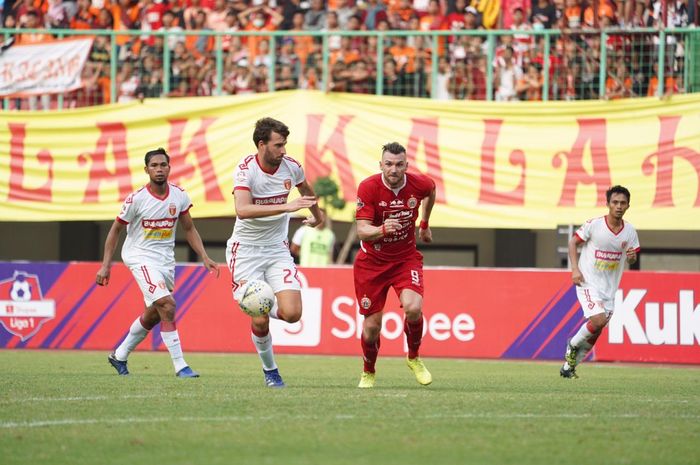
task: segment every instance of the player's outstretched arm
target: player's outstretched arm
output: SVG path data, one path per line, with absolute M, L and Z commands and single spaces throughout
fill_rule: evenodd
M 187 241 L 192 248 L 201 258 L 204 265 L 210 273 L 214 273 L 218 279 L 220 271 L 218 265 L 216 262 L 209 258 L 205 250 L 203 243 L 190 214 L 187 212 L 180 216 L 179 221 L 185 231 Z
M 109 282 L 112 257 L 117 246 L 120 235 L 125 226 L 125 225 L 115 220 L 112 225 L 105 241 L 102 264 L 96 275 L 96 283 L 101 286 L 106 286 Z
M 305 208 L 310 208 L 316 205 L 317 201 L 315 197 L 302 196 L 289 203 L 270 205 L 255 205 L 252 200 L 252 197 L 249 191 L 242 189 L 237 189 L 234 194 L 235 200 L 236 212 L 237 218 L 246 219 L 257 218 L 271 216 L 283 213 L 290 213 Z

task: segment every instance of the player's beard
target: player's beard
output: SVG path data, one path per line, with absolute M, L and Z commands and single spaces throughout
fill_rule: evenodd
M 279 167 L 281 165 L 282 159 L 284 157 L 276 158 L 266 147 L 264 155 L 264 159 L 267 164 L 275 167 Z

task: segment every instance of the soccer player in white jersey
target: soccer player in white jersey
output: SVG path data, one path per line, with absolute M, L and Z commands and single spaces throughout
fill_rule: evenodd
M 186 192 L 178 186 L 168 183 L 170 160 L 164 149 L 160 148 L 145 154 L 145 171 L 150 179 L 148 184 L 127 197 L 106 238 L 103 261 L 95 279 L 98 285 L 105 286 L 109 283 L 111 263 L 122 230 L 127 229 L 127 237 L 122 247 L 122 257 L 124 264 L 128 266 L 143 294 L 146 307 L 142 315 L 133 322 L 126 337 L 108 359 L 119 375 L 128 375 L 127 358 L 153 327 L 160 322 L 162 339 L 170 354 L 177 377 L 188 378 L 199 377 L 198 373 L 192 370 L 185 361 L 175 321 L 176 302 L 171 294 L 174 288 L 175 268 L 174 248 L 176 227 L 179 222 L 185 230 L 188 243 L 201 258 L 204 265 L 209 271 L 219 275 L 218 265 L 208 257 L 199 234 L 189 213 L 192 204 Z
M 285 387 L 279 372 L 274 357 L 269 325 L 270 317 L 293 323 L 300 320 L 302 312 L 301 287 L 297 277 L 297 271 L 287 242 L 289 214 L 308 207 L 313 215 L 304 220 L 304 224 L 313 227 L 323 224 L 323 215 L 318 206 L 314 191 L 305 178 L 303 170 L 299 163 L 286 155 L 285 147 L 290 130 L 285 124 L 272 118 L 263 118 L 256 122 L 253 138 L 258 153 L 244 157 L 235 169 L 233 191 L 237 216 L 232 235 L 227 243 L 226 258 L 232 277 L 233 298 L 238 302 L 244 293 L 246 283 L 252 280 L 263 280 L 270 284 L 276 296 L 276 304 L 268 315 L 252 318 L 252 339 L 262 362 L 265 384 L 269 387 Z M 288 195 L 295 185 L 302 196 L 291 202 L 287 202 Z
M 622 218 L 630 205 L 630 191 L 624 187 L 617 185 L 605 192 L 609 211 L 607 215 L 589 220 L 579 228 L 569 242 L 568 249 L 572 270 L 572 277 L 584 315 L 587 320 L 568 342 L 565 354 L 565 362 L 560 370 L 560 375 L 565 378 L 577 378 L 576 367 L 582 361 L 592 348 L 613 314 L 615 294 L 618 288 L 624 268 L 624 261 L 630 264 L 636 263 L 640 247 L 636 229 Z M 577 248 L 582 243 L 580 259 Z

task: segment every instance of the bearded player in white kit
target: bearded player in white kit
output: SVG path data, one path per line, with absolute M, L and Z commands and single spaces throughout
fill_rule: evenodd
M 630 264 L 636 263 L 640 247 L 636 229 L 629 223 L 624 221 L 623 217 L 630 205 L 630 191 L 624 187 L 617 185 L 609 189 L 605 194 L 609 211 L 606 216 L 591 219 L 579 228 L 569 242 L 568 247 L 572 270 L 572 280 L 576 286 L 577 296 L 587 320 L 567 344 L 564 363 L 560 370 L 560 375 L 565 378 L 577 378 L 576 368 L 592 348 L 613 314 L 615 294 L 618 288 L 624 268 L 624 261 Z M 583 242 L 579 260 L 577 248 Z
M 128 266 L 143 294 L 146 307 L 142 315 L 133 322 L 126 337 L 108 359 L 119 375 L 129 375 L 126 358 L 160 321 L 161 337 L 170 354 L 177 378 L 199 378 L 199 373 L 192 370 L 185 361 L 175 320 L 176 303 L 171 294 L 174 288 L 175 272 L 174 248 L 176 227 L 179 222 L 185 230 L 188 243 L 199 256 L 207 269 L 219 276 L 219 266 L 208 257 L 199 234 L 189 213 L 192 204 L 186 192 L 178 186 L 167 182 L 170 170 L 169 157 L 163 148 L 148 151 L 145 156 L 145 172 L 149 175 L 150 183 L 127 197 L 106 238 L 103 262 L 96 276 L 97 285 L 105 286 L 109 283 L 111 263 L 122 230 L 127 229 L 127 237 L 122 247 L 122 257 L 124 264 Z
M 269 387 L 280 388 L 285 386 L 275 362 L 269 324 L 270 317 L 292 323 L 299 321 L 302 313 L 301 286 L 297 276 L 297 270 L 289 250 L 288 237 L 289 213 L 309 207 L 312 215 L 304 220 L 304 224 L 313 227 L 324 224 L 324 217 L 318 206 L 314 191 L 306 180 L 301 164 L 286 155 L 285 147 L 290 130 L 285 124 L 272 118 L 263 118 L 256 122 L 253 138 L 257 153 L 243 158 L 235 168 L 233 193 L 235 198 L 236 220 L 232 235 L 227 243 L 226 258 L 232 277 L 233 298 L 238 302 L 244 293 L 246 283 L 252 280 L 264 280 L 271 286 L 276 296 L 276 303 L 268 315 L 252 317 L 252 339 L 262 362 L 265 385 Z M 287 202 L 288 195 L 295 185 L 302 196 L 291 202 Z

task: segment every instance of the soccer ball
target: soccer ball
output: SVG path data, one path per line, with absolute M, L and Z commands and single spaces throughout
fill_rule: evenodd
M 251 316 L 263 316 L 268 314 L 274 305 L 275 301 L 275 296 L 273 291 L 269 284 L 264 281 L 258 280 L 252 280 L 247 283 L 242 291 L 242 296 L 239 301 L 239 306 L 243 312 Z

